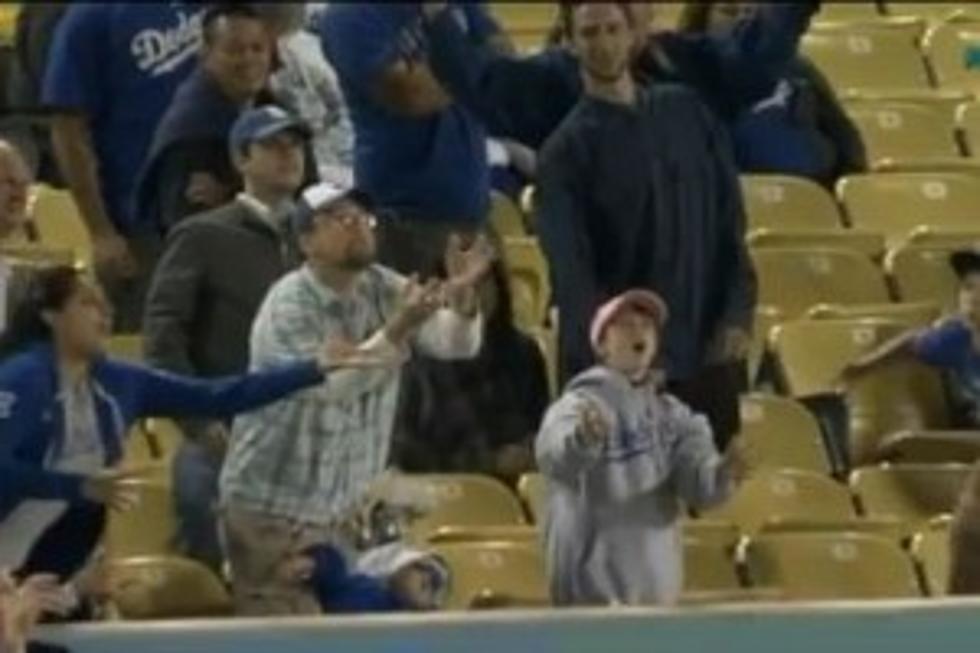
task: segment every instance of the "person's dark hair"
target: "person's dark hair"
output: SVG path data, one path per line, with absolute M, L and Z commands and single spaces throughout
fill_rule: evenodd
M 559 22 L 563 29 L 565 39 L 570 40 L 574 33 L 574 17 L 575 11 L 582 5 L 592 3 L 573 0 L 562 2 L 560 6 Z M 620 7 L 624 14 L 629 25 L 632 25 L 634 21 L 633 14 L 627 2 L 617 2 L 612 4 L 614 4 Z
M 6 330 L 0 340 L 0 360 L 17 353 L 30 345 L 50 340 L 52 336 L 50 327 L 43 318 L 43 311 L 61 311 L 74 294 L 81 283 L 81 272 L 70 266 L 52 266 L 31 272 L 20 298 L 15 298 Z
M 221 3 L 212 5 L 205 11 L 202 21 L 202 32 L 204 44 L 208 46 L 213 45 L 216 36 L 215 32 L 218 21 L 222 18 L 241 18 L 252 19 L 259 22 L 264 22 L 259 12 L 249 4 Z

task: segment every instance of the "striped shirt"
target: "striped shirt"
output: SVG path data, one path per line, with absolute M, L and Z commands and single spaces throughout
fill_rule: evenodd
M 234 423 L 228 455 L 221 476 L 221 503 L 315 525 L 328 525 L 343 517 L 354 507 L 387 464 L 401 374 L 401 360 L 389 368 L 333 372 L 321 386 L 299 393 L 259 411 L 239 417 Z M 383 327 L 396 308 L 404 278 L 378 265 L 365 270 L 349 293 L 341 295 L 319 282 L 307 265 L 283 277 L 270 291 L 256 317 L 251 336 L 251 369 L 256 369 L 317 354 L 326 338 L 337 337 L 386 349 L 404 357 L 383 335 Z M 481 344 L 482 319 L 467 319 L 448 309 L 439 310 L 419 331 L 412 346 L 427 355 L 442 359 L 475 357 Z

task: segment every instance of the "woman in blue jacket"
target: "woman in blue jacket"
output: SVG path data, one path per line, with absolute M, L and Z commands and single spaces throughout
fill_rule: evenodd
M 269 404 L 293 392 L 321 383 L 329 367 L 370 365 L 369 357 L 331 347 L 329 364 L 326 347 L 317 359 L 246 375 L 207 381 L 181 377 L 105 357 L 103 347 L 111 325 L 110 310 L 100 289 L 73 268 L 59 267 L 39 272 L 0 345 L 0 535 L 0 563 L 18 570 L 18 576 L 44 571 L 68 579 L 86 563 L 102 533 L 107 509 L 126 510 L 135 504 L 130 481 L 139 472 L 117 469 L 123 454 L 123 440 L 135 421 L 148 417 L 225 417 Z

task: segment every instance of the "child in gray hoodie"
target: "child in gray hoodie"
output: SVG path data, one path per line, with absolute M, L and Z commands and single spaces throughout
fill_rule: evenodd
M 600 363 L 571 380 L 561 398 L 549 409 L 535 444 L 539 467 L 548 480 L 547 514 L 544 527 L 546 555 L 553 599 L 557 605 L 670 604 L 677 602 L 683 588 L 683 551 L 680 524 L 685 504 L 701 509 L 726 501 L 747 470 L 740 442 L 734 441 L 723 456 L 716 451 L 708 422 L 675 399 L 659 390 L 653 365 L 658 349 L 658 336 L 667 319 L 667 307 L 655 293 L 632 289 L 601 306 L 591 324 L 591 341 Z

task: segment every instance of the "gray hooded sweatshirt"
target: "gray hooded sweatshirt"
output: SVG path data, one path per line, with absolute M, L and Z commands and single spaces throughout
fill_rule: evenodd
M 536 442 L 537 463 L 548 480 L 547 512 L 544 530 L 546 556 L 553 600 L 557 605 L 668 604 L 676 602 L 683 588 L 683 551 L 680 524 L 684 502 L 692 507 L 705 508 L 720 503 L 730 495 L 735 483 L 713 444 L 711 429 L 704 417 L 696 415 L 674 397 L 659 392 L 653 381 L 636 386 L 620 373 L 598 365 L 572 380 L 561 398 L 549 409 Z M 612 428 L 608 443 L 588 449 L 576 436 L 581 406 L 588 400 L 592 401 Z

